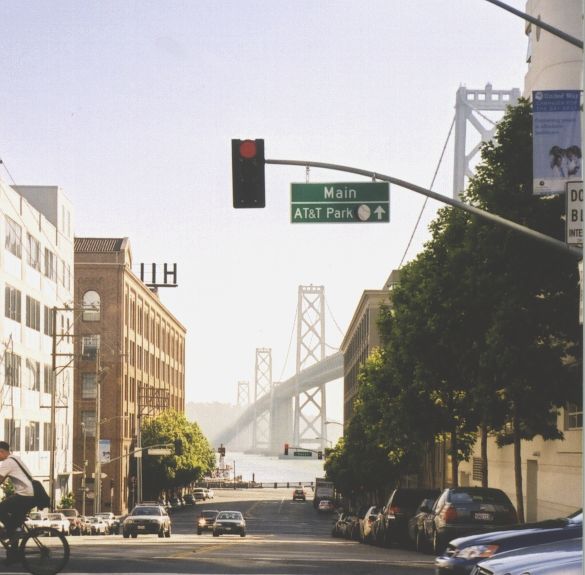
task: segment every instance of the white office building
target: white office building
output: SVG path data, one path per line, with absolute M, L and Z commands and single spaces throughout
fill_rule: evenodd
M 11 186 L 0 180 L 0 236 L 4 239 L 0 253 L 0 282 L 4 295 L 0 319 L 0 438 L 8 442 L 14 452 L 20 455 L 35 476 L 43 481 L 48 491 L 53 490 L 56 504 L 72 487 L 71 475 L 74 470 L 72 457 L 73 385 L 73 311 L 63 311 L 73 303 L 73 221 L 71 205 L 59 188 L 52 186 Z

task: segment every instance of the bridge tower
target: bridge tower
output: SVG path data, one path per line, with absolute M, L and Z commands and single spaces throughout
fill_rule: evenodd
M 325 309 L 324 286 L 299 286 L 298 295 L 297 322 L 297 341 L 296 372 L 297 376 L 304 369 L 320 361 L 325 358 Z M 318 445 L 322 450 L 326 441 L 326 393 L 325 386 L 319 386 L 307 391 L 300 391 L 297 384 L 294 401 L 293 440 L 295 446 Z
M 238 381 L 237 396 L 237 407 L 243 407 L 247 406 L 250 402 L 249 383 L 248 381 Z
M 454 199 L 459 199 L 465 188 L 465 176 L 469 177 L 473 174 L 469 163 L 479 151 L 482 143 L 490 141 L 495 133 L 495 123 L 481 114 L 482 111 L 495 112 L 504 112 L 508 106 L 516 104 L 521 92 L 518 88 L 508 90 L 494 90 L 489 82 L 483 90 L 471 90 L 461 86 L 457 92 L 455 110 L 455 140 L 453 194 Z M 466 152 L 467 142 L 467 126 L 468 122 L 479 134 L 480 140 L 469 153 Z M 481 121 L 480 116 L 493 125 L 487 126 Z
M 267 394 L 272 394 L 272 357 L 270 348 L 256 348 L 254 401 L 255 405 L 259 398 Z M 270 411 L 266 410 L 260 413 L 255 412 L 253 424 L 252 445 L 253 449 L 268 449 L 270 446 Z

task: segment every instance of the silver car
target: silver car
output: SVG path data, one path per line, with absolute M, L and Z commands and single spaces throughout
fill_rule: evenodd
M 473 568 L 472 575 L 560 575 L 582 575 L 582 538 L 573 539 L 522 548 L 502 553 L 491 559 L 481 562 Z

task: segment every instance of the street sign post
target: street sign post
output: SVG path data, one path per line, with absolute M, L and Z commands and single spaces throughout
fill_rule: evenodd
M 390 221 L 389 192 L 389 182 L 338 182 L 336 183 L 291 183 L 291 223 L 386 223 Z

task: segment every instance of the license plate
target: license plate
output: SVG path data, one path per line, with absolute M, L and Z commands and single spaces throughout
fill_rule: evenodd
M 493 521 L 493 516 L 491 513 L 481 512 L 475 512 L 474 514 L 474 518 L 475 520 L 484 521 Z
M 138 530 L 145 530 L 145 526 L 138 526 Z

